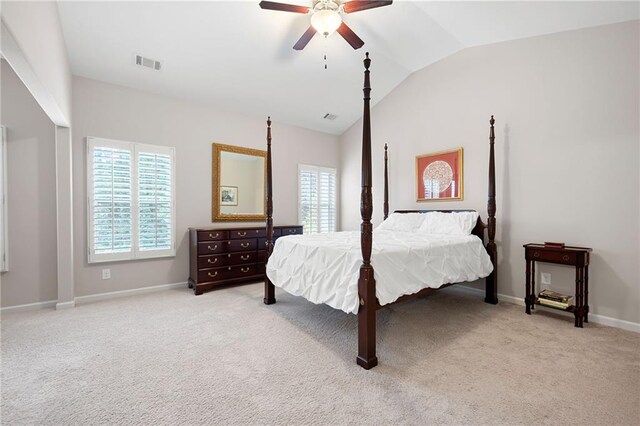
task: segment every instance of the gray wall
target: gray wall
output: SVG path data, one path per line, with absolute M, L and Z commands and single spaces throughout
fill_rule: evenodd
M 5 60 L 1 60 L 1 72 L 2 114 L 0 121 L 7 129 L 8 230 L 10 267 L 8 272 L 2 273 L 2 283 L 0 293 L 1 307 L 53 300 L 57 298 L 55 167 L 55 127 Z
M 76 296 L 187 281 L 188 275 L 188 241 L 187 228 L 191 226 L 211 226 L 211 163 L 213 142 L 266 150 L 266 117 L 250 117 L 218 111 L 204 105 L 173 99 L 79 77 L 73 77 L 73 143 L 75 270 Z M 175 258 L 153 260 L 120 262 L 107 264 L 87 264 L 86 246 L 86 136 L 91 136 L 176 147 L 177 199 L 177 254 Z M 337 136 L 279 124 L 277 117 L 273 117 L 274 224 L 297 224 L 297 163 L 315 164 L 337 168 L 339 164 Z M 111 267 L 111 280 L 101 280 L 101 268 Z
M 488 122 L 490 114 L 496 115 L 497 209 L 499 256 L 499 292 L 518 297 L 524 296 L 524 273 L 523 244 L 529 242 L 560 241 L 594 248 L 591 271 L 591 312 L 636 323 L 640 322 L 639 213 L 639 24 L 634 21 L 624 23 L 508 42 L 465 50 L 413 74 L 377 105 L 372 112 L 375 223 L 382 220 L 382 154 L 385 141 L 390 145 L 391 210 L 405 208 L 476 208 L 486 217 Z M 415 201 L 415 155 L 463 146 L 465 198 L 462 202 L 419 203 Z M 361 120 L 341 137 L 342 228 L 356 230 L 359 224 L 359 197 L 361 125 Z M 552 273 L 552 288 L 571 292 L 574 272 L 569 268 L 539 264 L 541 270 Z M 375 58 L 373 54 L 372 85 L 375 92 Z
M 35 74 L 34 78 L 29 76 L 31 83 L 37 91 L 36 96 L 47 106 L 49 112 L 64 121 L 69 121 L 71 114 L 71 73 L 69 64 L 56 1 L 2 1 L 2 20 L 11 32 L 30 68 L 27 70 L 22 63 L 18 64 L 21 72 L 25 72 L 25 76 L 31 72 Z M 50 95 L 54 100 L 47 99 Z

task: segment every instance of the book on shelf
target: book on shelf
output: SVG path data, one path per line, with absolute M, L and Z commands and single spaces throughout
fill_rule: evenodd
M 538 298 L 538 301 L 540 305 L 557 308 L 563 309 L 567 309 L 569 307 L 569 303 L 559 302 L 542 298 Z
M 538 297 L 541 299 L 544 299 L 558 302 L 563 303 L 567 303 L 571 300 L 572 296 L 556 292 L 546 289 L 540 292 Z
M 545 242 L 544 245 L 545 247 L 554 248 L 563 248 L 565 247 L 565 243 L 557 242 Z

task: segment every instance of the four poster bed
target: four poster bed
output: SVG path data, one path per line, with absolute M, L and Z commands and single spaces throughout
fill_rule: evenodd
M 357 363 L 367 370 L 377 365 L 376 348 L 376 311 L 383 307 L 424 295 L 453 284 L 486 277 L 485 303 L 497 304 L 497 254 L 495 240 L 496 223 L 494 141 L 494 118 L 490 119 L 489 158 L 488 219 L 486 225 L 474 210 L 406 210 L 396 211 L 389 218 L 388 187 L 388 158 L 386 144 L 384 159 L 384 222 L 376 230 L 375 240 L 371 220 L 373 208 L 372 197 L 371 135 L 370 124 L 370 60 L 367 52 L 365 61 L 362 160 L 361 211 L 362 225 L 359 233 L 341 232 L 328 234 L 288 236 L 280 239 L 274 253 L 272 171 L 271 148 L 271 120 L 267 120 L 267 178 L 266 185 L 267 271 L 264 301 L 267 305 L 275 303 L 275 285 L 292 294 L 300 295 L 315 303 L 322 303 L 358 315 L 358 350 Z M 460 225 L 468 231 L 444 235 L 434 235 L 437 231 L 429 230 L 429 226 L 437 226 L 436 218 L 440 218 L 455 228 Z M 484 230 L 488 233 L 488 244 L 484 245 Z M 372 250 L 376 270 L 372 263 Z

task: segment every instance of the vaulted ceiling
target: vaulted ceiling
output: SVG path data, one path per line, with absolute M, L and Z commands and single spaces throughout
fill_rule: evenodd
M 59 9 L 73 74 L 165 95 L 206 103 L 220 109 L 258 116 L 272 115 L 273 120 L 340 135 L 362 115 L 362 60 L 367 50 L 372 56 L 372 101 L 376 103 L 413 72 L 468 47 L 640 18 L 638 2 L 484 2 L 442 2 L 396 1 L 390 6 L 345 16 L 345 21 L 365 42 L 365 46 L 355 52 L 338 34 L 325 39 L 317 34 L 304 51 L 295 51 L 291 48 L 309 25 L 309 16 L 260 9 L 257 1 L 170 2 L 59 2 Z M 162 69 L 158 72 L 134 66 L 135 54 L 162 60 Z M 293 0 L 289 3 L 310 6 L 311 0 Z M 338 116 L 333 122 L 322 118 L 327 112 Z M 325 53 L 328 67 L 324 70 Z

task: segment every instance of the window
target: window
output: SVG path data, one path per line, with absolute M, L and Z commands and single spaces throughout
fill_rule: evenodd
M 323 233 L 336 231 L 336 218 L 337 214 L 336 201 L 336 169 L 305 165 L 299 165 L 299 221 L 304 227 L 304 233 Z
M 175 177 L 174 148 L 94 138 L 87 138 L 88 144 L 87 174 L 89 263 L 169 256 L 175 256 Z
M 9 264 L 8 263 L 8 218 L 7 214 L 8 208 L 6 196 L 7 192 L 7 163 L 6 136 L 4 127 L 0 127 L 0 272 L 4 272 L 8 271 Z

